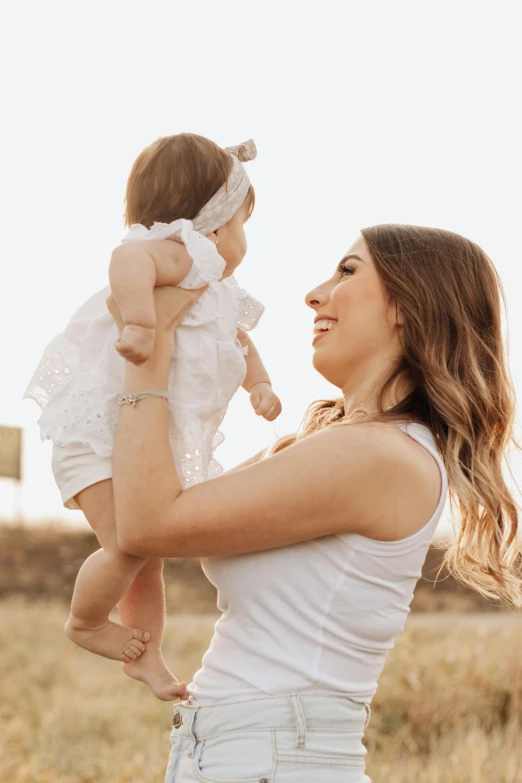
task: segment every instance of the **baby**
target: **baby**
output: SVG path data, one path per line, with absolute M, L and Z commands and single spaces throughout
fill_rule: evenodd
M 121 552 L 117 543 L 112 490 L 112 455 L 119 405 L 142 403 L 131 397 L 122 397 L 125 359 L 140 364 L 150 357 L 154 343 L 155 317 L 153 287 L 167 285 L 191 289 L 207 288 L 178 326 L 167 390 L 150 390 L 146 393 L 168 398 L 170 433 L 176 467 L 185 487 L 219 474 L 223 470 L 212 454 L 223 438 L 218 429 L 231 399 L 240 385 L 248 392 L 255 412 L 271 422 L 281 413 L 281 402 L 272 390 L 270 378 L 247 332 L 256 326 L 264 306 L 238 286 L 232 274 L 243 259 L 247 249 L 244 226 L 254 207 L 254 193 L 243 164 L 257 155 L 253 141 L 227 150 L 196 134 L 181 134 L 159 139 L 141 153 L 132 167 L 126 190 L 126 225 L 131 227 L 122 245 L 112 256 L 109 271 L 110 286 L 83 303 L 66 327 L 47 347 L 24 396 L 33 398 L 43 409 L 39 422 L 42 439 L 53 440 L 52 468 L 66 508 L 81 508 L 102 546 L 82 565 L 76 582 L 66 633 L 74 642 L 93 652 L 122 662 L 125 673 L 148 684 L 157 697 L 166 701 L 186 696 L 185 686 L 177 681 L 162 659 L 161 644 L 164 627 L 164 591 L 161 559 L 136 557 Z M 111 292 L 121 310 L 124 326 L 121 337 L 105 303 Z M 134 250 L 134 241 L 150 241 L 147 264 Z M 111 621 L 108 616 L 117 605 L 123 625 Z

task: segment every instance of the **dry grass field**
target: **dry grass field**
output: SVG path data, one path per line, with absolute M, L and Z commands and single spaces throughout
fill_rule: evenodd
M 86 527 L 76 530 L 61 524 L 9 525 L 0 523 L 0 599 L 22 596 L 32 599 L 58 599 L 69 605 L 78 570 L 85 559 L 99 547 L 94 534 Z M 412 612 L 497 612 L 502 610 L 494 601 L 482 598 L 479 594 L 459 584 L 444 570 L 438 577 L 443 551 L 431 546 L 423 570 L 423 577 L 418 583 L 412 605 Z M 198 559 L 170 559 L 165 561 L 165 578 L 167 602 L 170 611 L 178 613 L 213 613 L 216 605 L 216 590 L 204 577 Z
M 368 772 L 375 783 L 515 783 L 522 780 L 522 616 L 504 613 L 480 614 L 411 614 L 406 632 L 400 637 L 388 660 L 373 707 L 373 717 L 367 732 Z M 62 601 L 29 602 L 19 597 L 0 601 L 0 783 L 162 783 L 169 747 L 171 706 L 155 700 L 145 687 L 123 676 L 118 664 L 98 658 L 77 648 L 61 633 L 67 610 Z M 165 643 L 166 656 L 178 677 L 189 681 L 208 643 L 216 615 L 170 615 Z

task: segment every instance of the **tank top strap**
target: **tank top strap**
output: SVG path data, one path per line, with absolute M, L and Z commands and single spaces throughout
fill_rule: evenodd
M 431 528 L 435 529 L 443 512 L 448 490 L 448 479 L 445 465 L 437 446 L 435 438 L 428 426 L 417 422 L 400 422 L 396 425 L 403 430 L 406 434 L 425 448 L 434 458 L 439 468 L 441 479 L 441 489 L 438 504 L 431 518 L 424 527 L 409 538 L 413 541 L 417 534 L 421 539 L 423 532 L 429 534 Z
M 416 422 L 398 422 L 395 424 L 413 439 L 420 443 L 434 458 L 438 464 L 441 471 L 441 475 L 444 483 L 444 479 L 447 479 L 445 466 L 439 451 L 437 447 L 435 439 L 432 432 L 426 425 Z

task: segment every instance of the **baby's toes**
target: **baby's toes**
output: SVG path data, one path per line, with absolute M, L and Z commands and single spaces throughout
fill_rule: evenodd
M 122 653 L 122 657 L 126 660 L 123 662 L 131 662 L 137 659 L 141 653 L 135 652 L 131 646 L 128 646 Z
M 146 631 L 139 629 L 133 629 L 133 643 L 137 643 L 142 647 L 143 651 L 145 648 L 144 644 L 150 640 L 150 633 Z
M 134 640 L 129 644 L 128 649 L 129 649 L 136 653 L 137 655 L 141 655 L 141 654 L 145 649 L 145 645 L 140 642 L 136 640 Z

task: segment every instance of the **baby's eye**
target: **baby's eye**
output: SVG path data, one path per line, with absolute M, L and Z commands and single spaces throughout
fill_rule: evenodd
M 344 263 L 341 263 L 338 268 L 338 273 L 341 278 L 342 278 L 347 275 L 353 275 L 355 271 L 355 267 L 348 265 Z

